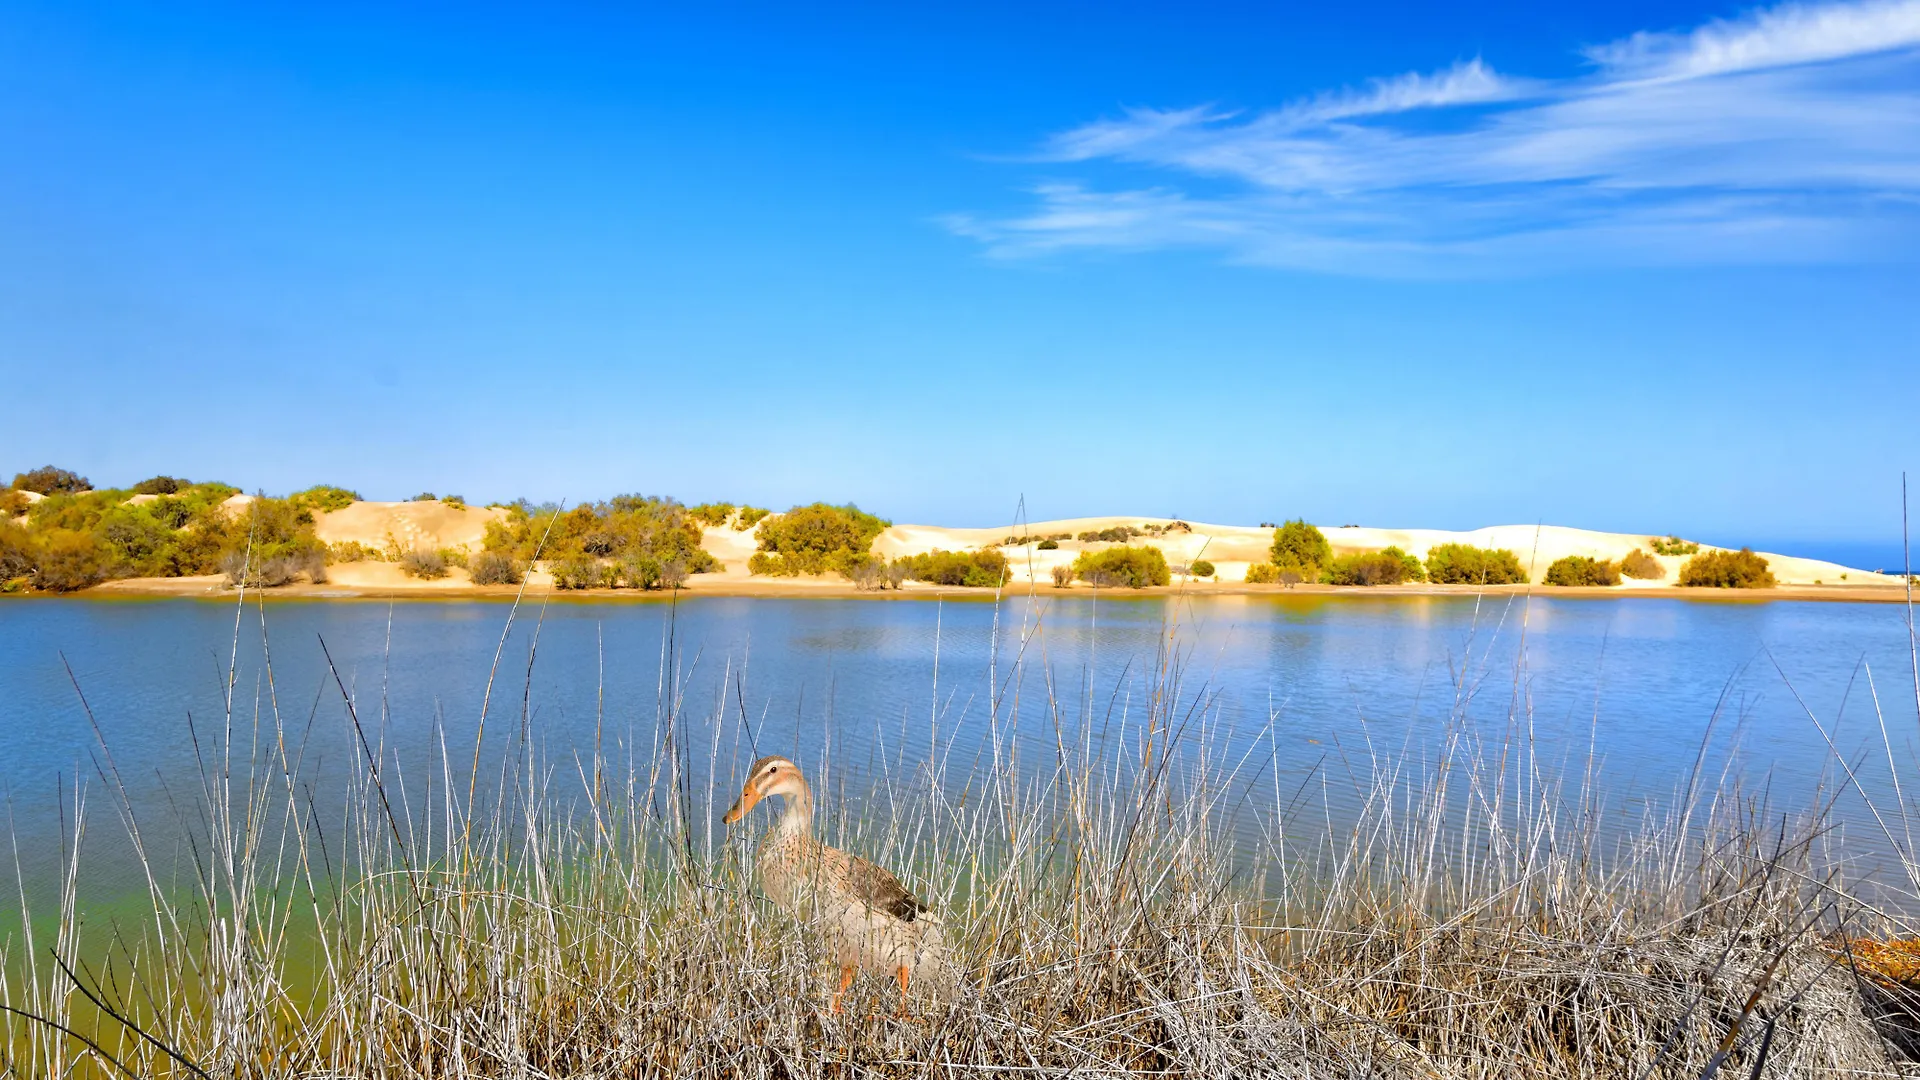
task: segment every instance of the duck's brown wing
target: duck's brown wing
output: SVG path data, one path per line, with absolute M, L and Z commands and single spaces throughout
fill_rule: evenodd
M 905 922 L 913 922 L 921 913 L 929 910 L 928 906 L 911 894 L 893 874 L 869 861 L 849 853 L 833 850 L 842 862 L 842 875 L 851 893 L 872 908 Z

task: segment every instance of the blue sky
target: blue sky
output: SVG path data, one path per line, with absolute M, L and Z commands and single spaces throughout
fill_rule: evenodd
M 392 499 L 426 488 L 479 498 L 591 498 L 632 490 L 772 504 L 849 498 L 896 519 L 986 525 L 1009 520 L 1020 498 L 1038 518 L 1108 512 L 1446 527 L 1537 521 L 1738 541 L 1897 542 L 1900 470 L 1919 466 L 1920 0 L 1763 8 L 1632 3 L 1481 6 L 1015 5 L 905 11 L 901 7 L 237 5 L 0 4 L 0 362 L 13 403 L 0 420 L 0 470 L 54 461 L 113 483 L 165 471 L 279 491 L 326 480 Z

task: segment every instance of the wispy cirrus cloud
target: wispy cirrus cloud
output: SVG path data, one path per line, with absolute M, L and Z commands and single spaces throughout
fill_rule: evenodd
M 1202 108 L 1134 110 L 1054 136 L 1042 148 L 1051 168 L 1114 165 L 1156 174 L 1146 186 L 1100 188 L 1084 178 L 1054 179 L 1036 188 L 1037 207 L 1009 218 L 953 217 L 950 226 L 1004 257 L 1075 250 L 1210 247 L 1245 261 L 1354 273 L 1486 272 L 1599 262 L 1836 260 L 1909 256 L 1920 233 L 1920 0 L 1778 6 L 1680 33 L 1642 34 L 1587 50 L 1591 71 L 1561 80 L 1515 79 L 1476 59 L 1435 72 L 1380 79 L 1251 114 Z

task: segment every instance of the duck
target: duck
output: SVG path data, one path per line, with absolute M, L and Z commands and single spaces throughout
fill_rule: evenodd
M 954 970 L 945 945 L 943 924 L 936 914 L 887 870 L 859 856 L 821 843 L 813 834 L 814 799 L 800 768 L 789 757 L 767 756 L 753 763 L 739 798 L 722 818 L 727 826 L 739 822 L 762 801 L 774 795 L 784 799 L 784 810 L 763 839 L 756 856 L 756 873 L 763 891 L 776 907 L 822 935 L 840 971 L 840 981 L 830 1000 L 829 1013 L 840 1014 L 843 998 L 859 971 L 896 980 L 901 994 L 898 1016 L 906 1017 L 908 987 L 916 982 L 938 994 L 954 985 Z

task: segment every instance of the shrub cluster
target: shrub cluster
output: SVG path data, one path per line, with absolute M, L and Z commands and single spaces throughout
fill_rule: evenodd
M 1636 548 L 1620 560 L 1619 571 L 1625 576 L 1643 580 L 1657 580 L 1664 579 L 1667 573 L 1666 568 L 1658 560 L 1640 549 Z
M 712 502 L 695 505 L 687 510 L 688 515 L 706 525 L 713 527 L 723 527 L 731 520 L 736 510 L 735 505 L 727 502 Z
M 941 550 L 901 558 L 893 564 L 901 567 L 909 579 L 940 585 L 993 588 L 1002 587 L 1011 578 L 1007 558 L 996 549 L 973 552 L 952 552 Z
M 761 521 L 770 515 L 771 511 L 764 508 L 742 505 L 739 510 L 734 527 L 741 531 L 750 531 Z
M 1679 585 L 1729 588 L 1770 588 L 1776 585 L 1775 576 L 1771 573 L 1767 560 L 1745 547 L 1738 551 L 1714 550 L 1696 555 L 1682 566 L 1678 581 Z
M 1201 578 L 1211 578 L 1215 576 L 1216 568 L 1210 561 L 1202 559 L 1194 561 L 1189 568 L 1190 575 Z
M 429 549 L 415 549 L 404 553 L 398 561 L 400 568 L 407 576 L 421 579 L 434 580 L 445 578 L 448 573 L 448 562 L 440 552 Z
M 345 509 L 355 502 L 361 501 L 361 496 L 355 491 L 335 486 L 322 484 L 314 486 L 291 495 L 289 500 L 317 511 L 331 513 Z
M 518 585 L 523 579 L 524 569 L 518 562 L 506 555 L 490 551 L 483 551 L 470 557 L 468 569 L 472 583 L 478 585 Z
M 1615 586 L 1621 583 L 1620 570 L 1612 561 L 1598 560 L 1586 556 L 1570 555 L 1557 560 L 1550 565 L 1544 579 L 1546 585 L 1562 587 L 1595 586 Z
M 1123 543 L 1143 533 L 1142 529 L 1131 526 L 1121 525 L 1098 530 L 1090 530 L 1079 533 L 1074 538 L 1081 542 L 1112 542 Z
M 1509 550 L 1480 548 L 1465 544 L 1449 543 L 1435 546 L 1427 553 L 1426 564 L 1428 579 L 1436 584 L 1457 584 L 1486 585 L 1527 583 L 1528 577 L 1516 555 Z
M 532 506 L 523 501 L 509 507 L 506 520 L 488 523 L 482 548 L 529 566 L 538 558 L 547 560 L 556 567 L 570 560 L 624 560 L 630 557 L 652 559 L 659 567 L 676 562 L 694 574 L 720 569 L 717 559 L 700 547 L 702 528 L 674 499 L 654 496 L 622 495 L 605 502 L 582 504 L 564 512 L 552 505 Z M 596 587 L 585 583 L 562 587 Z
M 1171 579 L 1171 573 L 1163 553 L 1157 547 L 1143 546 L 1122 546 L 1080 553 L 1072 566 L 1077 577 L 1099 586 L 1136 588 L 1167 585 Z
M 656 557 L 635 552 L 616 559 L 601 559 L 582 553 L 570 555 L 551 564 L 555 587 L 564 590 L 632 588 L 642 590 L 679 589 L 685 585 L 689 572 L 685 563 L 676 559 L 662 560 Z
M 1032 543 L 1038 542 L 1040 547 L 1046 549 L 1053 549 L 1058 547 L 1058 541 L 1073 539 L 1073 535 L 1068 533 L 1009 535 L 1000 540 L 999 546 L 1021 546 Z
M 1278 566 L 1271 562 L 1262 562 L 1249 565 L 1244 581 L 1250 584 L 1280 584 L 1291 587 L 1308 579 L 1303 568 L 1296 564 Z
M 1349 554 L 1333 558 L 1322 572 L 1321 581 L 1327 584 L 1369 586 L 1390 585 L 1423 580 L 1425 576 L 1419 559 L 1393 545 L 1379 551 Z
M 868 555 L 875 539 L 892 523 L 847 504 L 843 506 L 818 503 L 797 507 L 760 526 L 758 550 L 749 561 L 749 572 L 756 575 L 787 576 L 833 572 L 847 574 L 856 566 L 859 558 Z
M 1655 554 L 1668 556 L 1693 555 L 1700 551 L 1699 544 L 1679 538 L 1676 534 L 1665 537 L 1649 538 L 1649 545 Z
M 1053 583 L 1056 588 L 1065 588 L 1071 585 L 1075 574 L 1073 566 L 1057 565 L 1050 570 Z

